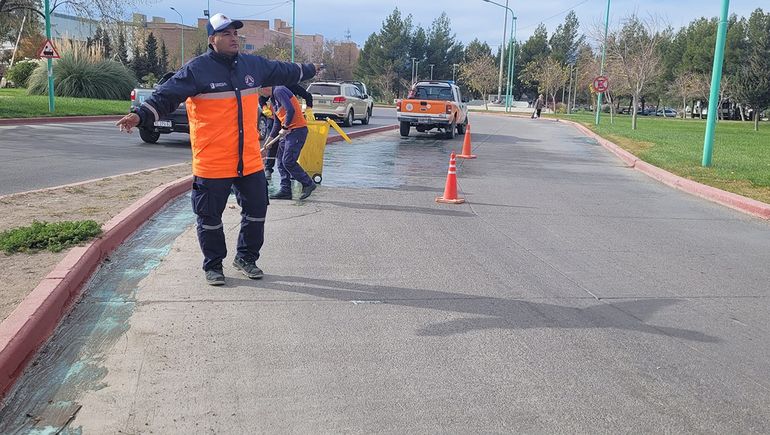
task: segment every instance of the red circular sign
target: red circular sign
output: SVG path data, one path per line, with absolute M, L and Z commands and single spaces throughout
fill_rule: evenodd
M 605 76 L 599 76 L 594 79 L 593 84 L 595 90 L 600 93 L 606 92 L 608 88 L 609 84 L 608 78 Z

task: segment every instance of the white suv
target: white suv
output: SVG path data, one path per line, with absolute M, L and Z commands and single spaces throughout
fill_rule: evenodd
M 313 82 L 306 90 L 313 95 L 313 113 L 319 117 L 329 117 L 341 120 L 344 126 L 351 126 L 355 120 L 360 120 L 363 125 L 367 125 L 370 119 L 372 108 L 368 99 L 369 95 L 364 95 L 357 86 L 351 83 L 339 82 Z

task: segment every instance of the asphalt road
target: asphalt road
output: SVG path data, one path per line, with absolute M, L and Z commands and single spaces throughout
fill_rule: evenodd
M 627 167 L 605 149 L 568 126 L 544 120 L 510 119 L 479 115 L 472 117 L 475 160 L 458 162 L 459 190 L 467 202 L 459 206 L 435 204 L 445 185 L 448 154 L 463 142 L 415 134 L 403 139 L 394 131 L 327 148 L 323 183 L 307 201 L 271 201 L 260 263 L 266 274 L 264 280 L 248 281 L 225 260 L 226 287 L 212 288 L 204 284 L 190 198 L 182 198 L 146 226 L 102 267 L 77 305 L 0 412 L 0 433 L 57 432 L 129 433 L 770 433 L 770 224 L 663 185 Z M 232 253 L 241 217 L 236 203 L 226 209 L 224 229 Z
M 163 135 L 157 144 L 144 144 L 135 131 L 132 135 L 121 134 L 112 122 L 79 123 L 0 126 L 0 195 L 55 186 L 190 161 L 189 136 L 184 134 Z M 395 109 L 375 108 L 369 126 L 363 126 L 358 123 L 344 130 L 352 131 L 395 123 Z

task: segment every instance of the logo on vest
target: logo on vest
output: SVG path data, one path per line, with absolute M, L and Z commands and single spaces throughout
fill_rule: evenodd
M 255 84 L 255 79 L 250 75 L 246 75 L 244 78 L 245 84 L 250 87 L 253 87 Z
M 225 82 L 220 82 L 216 83 L 210 83 L 210 86 L 212 90 L 218 88 L 227 86 L 227 83 Z

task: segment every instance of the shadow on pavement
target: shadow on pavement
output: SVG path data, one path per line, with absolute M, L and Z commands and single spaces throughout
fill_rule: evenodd
M 482 316 L 451 320 L 427 325 L 415 332 L 419 336 L 447 336 L 488 329 L 508 329 L 512 330 L 540 328 L 569 329 L 603 329 L 610 328 L 633 331 L 694 341 L 715 343 L 721 340 L 698 331 L 650 325 L 643 322 L 656 312 L 680 301 L 669 298 L 634 300 L 619 302 L 602 302 L 586 308 L 579 308 L 532 301 L 478 296 L 430 290 L 368 285 L 343 281 L 325 280 L 290 276 L 266 275 L 262 281 L 229 278 L 230 284 L 269 289 L 347 302 L 376 302 L 407 307 Z

